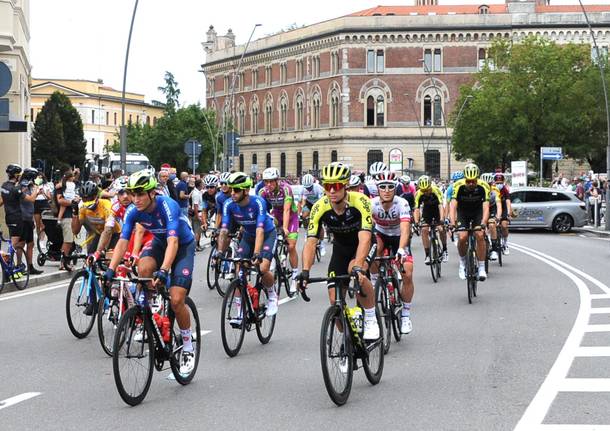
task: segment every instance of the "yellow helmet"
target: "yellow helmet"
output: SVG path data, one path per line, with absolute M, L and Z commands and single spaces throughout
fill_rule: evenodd
M 418 178 L 418 188 L 424 190 L 428 189 L 431 185 L 429 176 L 425 175 L 422 176 Z
M 350 168 L 346 165 L 340 162 L 333 162 L 323 168 L 321 174 L 321 180 L 323 184 L 330 183 L 340 183 L 347 184 L 349 181 L 351 176 L 351 172 Z
M 480 174 L 480 173 L 479 169 L 477 165 L 473 163 L 468 163 L 464 168 L 464 175 L 465 179 L 470 180 L 478 179 Z

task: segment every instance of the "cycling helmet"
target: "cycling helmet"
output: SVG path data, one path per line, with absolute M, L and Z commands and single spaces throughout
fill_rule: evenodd
M 126 189 L 131 191 L 138 192 L 147 192 L 156 189 L 157 185 L 157 181 L 154 176 L 150 174 L 149 170 L 145 169 L 146 170 L 139 171 L 130 175 L 128 180 Z
M 418 179 L 418 188 L 422 190 L 425 190 L 431 187 L 430 177 L 426 175 L 422 176 Z
M 359 187 L 361 184 L 361 180 L 359 176 L 357 175 L 351 175 L 350 178 L 348 187 L 352 188 L 355 187 Z
M 484 181 L 489 184 L 494 182 L 494 177 L 492 173 L 485 173 L 480 175 L 481 180 Z
M 464 172 L 462 171 L 457 171 L 452 174 L 452 180 L 455 182 L 464 178 Z
M 96 198 L 99 192 L 99 190 L 97 184 L 92 181 L 89 180 L 84 183 L 81 188 L 81 194 L 84 199 L 91 198 Z
M 303 187 L 308 188 L 313 186 L 315 180 L 312 174 L 305 174 L 302 178 L 301 182 Z
M 388 170 L 388 169 L 387 165 L 383 162 L 375 162 L 370 166 L 369 171 L 370 175 L 374 177 L 380 173 Z
M 369 183 L 373 181 L 373 177 L 370 175 L 366 175 L 364 179 L 365 184 L 366 183 Z
M 230 187 L 236 189 L 247 189 L 252 187 L 252 179 L 248 175 L 243 172 L 235 172 L 230 175 L 227 182 Z
M 408 186 L 411 180 L 410 176 L 406 175 L 404 175 L 400 177 L 400 181 L 404 184 Z
M 504 174 L 499 172 L 494 175 L 494 181 L 497 182 L 503 182 L 505 181 L 505 177 Z
M 378 174 L 376 178 L 376 183 L 377 185 L 386 184 L 391 184 L 396 185 L 396 181 L 397 177 L 395 173 L 391 171 L 386 170 Z
M 477 165 L 473 163 L 468 163 L 464 168 L 464 175 L 465 179 L 469 180 L 473 180 L 478 178 L 480 174 L 480 173 L 479 169 Z
M 37 169 L 30 167 L 29 168 L 25 168 L 22 175 L 22 180 L 31 181 L 32 181 L 37 178 L 39 173 Z
M 228 180 L 231 174 L 228 172 L 224 172 L 220 174 L 219 183 L 222 184 L 227 184 L 228 182 Z
M 265 169 L 263 172 L 263 177 L 262 175 L 263 180 L 277 180 L 280 176 L 280 174 L 277 168 L 270 167 L 270 168 Z
M 323 184 L 330 183 L 339 183 L 348 184 L 351 176 L 351 169 L 346 165 L 341 162 L 333 162 L 323 168 L 321 174 L 321 179 Z
M 22 172 L 22 168 L 20 165 L 16 164 L 9 164 L 6 169 L 6 172 L 10 177 L 18 175 Z
M 219 178 L 214 175 L 207 175 L 204 180 L 204 183 L 206 187 L 217 187 L 219 182 Z
M 122 176 L 118 178 L 113 182 L 111 189 L 119 193 L 120 193 L 127 190 L 127 186 L 129 177 L 127 176 Z

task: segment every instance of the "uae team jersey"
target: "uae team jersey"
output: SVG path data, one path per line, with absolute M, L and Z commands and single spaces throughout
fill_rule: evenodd
M 156 206 L 153 212 L 148 212 L 138 211 L 133 203 L 127 209 L 124 218 L 123 229 L 121 235 L 121 239 L 129 240 L 137 222 L 138 223 L 160 240 L 166 242 L 168 238 L 173 237 L 178 238 L 180 244 L 187 244 L 194 240 L 194 236 L 188 220 L 182 213 L 176 201 L 166 196 L 155 196 Z
M 266 210 L 266 203 L 264 199 L 258 196 L 249 196 L 249 201 L 247 205 L 241 206 L 231 199 L 226 200 L 223 207 L 222 224 L 222 229 L 228 229 L 231 224 L 231 220 L 235 220 L 240 226 L 243 226 L 245 235 L 251 237 L 255 236 L 257 228 L 263 228 L 266 233 L 274 230 L 275 228 L 273 220 Z
M 401 232 L 400 227 L 401 222 L 410 222 L 411 220 L 410 208 L 408 202 L 401 197 L 395 196 L 391 206 L 388 210 L 384 210 L 380 197 L 372 198 L 372 213 L 375 224 L 376 231 L 388 236 L 400 236 Z

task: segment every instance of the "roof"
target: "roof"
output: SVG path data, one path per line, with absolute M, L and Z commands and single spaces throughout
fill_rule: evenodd
M 580 5 L 536 5 L 536 13 L 581 13 L 582 11 Z M 585 9 L 587 13 L 600 12 L 610 12 L 610 5 L 584 5 Z
M 425 15 L 434 14 L 439 15 L 462 14 L 478 14 L 480 5 L 432 5 L 428 6 L 379 6 L 353 13 L 347 16 L 383 16 L 394 15 L 399 16 L 416 15 Z M 487 5 L 489 14 L 505 14 L 509 12 L 506 4 L 493 4 Z

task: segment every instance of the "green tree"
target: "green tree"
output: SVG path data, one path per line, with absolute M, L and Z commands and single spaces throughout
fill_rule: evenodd
M 511 160 L 526 159 L 537 163 L 541 146 L 561 146 L 569 157 L 583 158 L 582 148 L 591 145 L 591 128 L 595 125 L 591 118 L 591 109 L 586 107 L 582 95 L 582 91 L 591 91 L 590 97 L 597 98 L 600 90 L 592 91 L 593 83 L 586 84 L 591 68 L 590 50 L 588 46 L 575 44 L 559 45 L 540 38 L 528 38 L 521 43 L 513 44 L 503 40 L 495 42 L 490 49 L 490 60 L 471 85 L 463 86 L 456 106 L 464 107 L 458 119 L 459 107 L 452 115 L 454 151 L 458 159 L 472 159 L 487 171 L 499 166 L 505 169 Z
M 166 70 L 164 78 L 165 84 L 166 85 L 158 87 L 158 90 L 164 94 L 166 98 L 166 102 L 165 106 L 166 110 L 166 115 L 174 113 L 180 106 L 179 102 L 180 92 L 178 85 L 172 73 Z
M 86 142 L 84 138 L 82 121 L 78 112 L 72 105 L 68 97 L 59 92 L 55 92 L 45 103 L 36 120 L 32 137 L 32 150 L 33 158 L 45 160 L 48 166 L 82 166 L 85 160 L 86 152 Z

